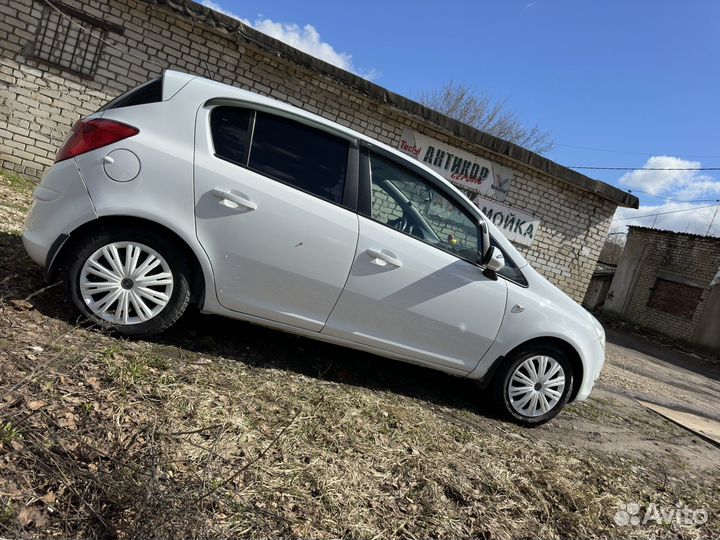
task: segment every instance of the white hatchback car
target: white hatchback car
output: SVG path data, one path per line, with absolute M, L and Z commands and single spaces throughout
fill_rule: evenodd
M 266 97 L 190 75 L 170 71 L 129 92 L 78 122 L 36 191 L 22 239 L 31 258 L 46 268 L 48 280 L 63 278 L 72 302 L 89 320 L 126 335 L 152 334 L 172 326 L 192 301 L 204 312 L 227 316 L 417 364 L 477 380 L 482 388 L 487 387 L 500 411 L 521 424 L 536 425 L 553 418 L 566 403 L 587 398 L 604 362 L 605 335 L 602 326 L 585 310 L 543 278 L 463 194 L 431 170 L 391 148 L 343 126 Z

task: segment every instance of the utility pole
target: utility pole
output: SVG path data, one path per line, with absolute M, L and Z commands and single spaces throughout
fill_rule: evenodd
M 714 213 L 707 230 L 706 232 L 706 236 L 709 236 L 710 232 L 711 229 L 714 223 L 716 217 L 718 213 L 718 210 L 720 210 L 720 201 L 718 201 L 718 205 L 716 205 L 716 208 Z

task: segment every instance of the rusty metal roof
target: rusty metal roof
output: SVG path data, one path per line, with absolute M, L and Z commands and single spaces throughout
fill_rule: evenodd
M 702 239 L 720 244 L 720 237 L 710 235 L 706 235 L 694 233 L 681 232 L 664 229 L 661 229 L 636 225 L 629 225 L 628 229 L 637 230 L 640 232 L 659 233 L 665 235 L 683 237 L 688 237 Z

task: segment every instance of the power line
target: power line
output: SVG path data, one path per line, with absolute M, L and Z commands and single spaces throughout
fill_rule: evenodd
M 714 223 L 718 213 L 718 210 L 720 210 L 720 205 L 718 205 L 708 226 L 708 228 L 706 232 L 706 235 L 710 235 L 710 231 Z
M 688 203 L 707 202 L 713 201 L 720 202 L 720 199 L 716 198 L 699 199 L 691 200 L 677 199 L 665 197 L 640 190 L 633 190 L 627 189 L 628 193 L 639 193 L 667 201 L 672 202 L 684 202 Z
M 700 206 L 683 209 L 663 212 L 648 214 L 640 216 L 627 217 L 615 219 L 615 221 L 620 221 L 637 219 L 641 219 L 649 217 L 659 216 L 697 210 L 705 208 L 712 208 L 720 205 L 720 203 L 717 204 Z
M 643 167 L 605 167 L 583 166 L 569 166 L 566 168 L 577 169 L 611 170 L 638 170 L 661 171 L 719 171 L 720 167 L 708 167 L 686 168 L 665 168 Z
M 608 149 L 589 147 L 556 143 L 556 146 L 571 148 L 594 151 L 613 153 L 632 155 L 661 156 L 670 155 L 674 155 L 674 153 L 650 152 L 642 152 Z M 703 155 L 685 154 L 678 154 L 686 157 L 703 158 L 720 158 L 720 155 Z

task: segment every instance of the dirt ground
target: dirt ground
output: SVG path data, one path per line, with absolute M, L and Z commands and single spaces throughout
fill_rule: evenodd
M 720 449 L 658 416 L 637 403 L 638 399 L 720 421 L 720 365 L 707 356 L 692 356 L 680 351 L 659 347 L 641 336 L 607 328 L 608 340 L 606 364 L 590 400 L 569 410 L 570 414 L 545 427 L 544 431 L 549 435 L 557 430 L 558 439 L 586 448 L 610 451 L 672 465 L 674 460 L 704 471 L 720 470 Z
M 77 317 L 58 286 L 45 289 L 42 274 L 25 256 L 19 237 L 32 186 L 18 177 L 0 173 L 0 537 L 91 537 L 95 538 L 208 537 L 464 537 L 497 538 L 533 537 L 720 538 L 720 449 L 637 404 L 638 398 L 720 420 L 720 369 L 714 360 L 655 345 L 642 337 L 608 329 L 607 364 L 589 401 L 568 407 L 556 420 L 535 429 L 524 429 L 496 418 L 473 383 L 427 370 L 233 321 L 190 313 L 166 334 L 151 340 L 123 340 L 99 331 Z M 649 516 L 653 507 L 665 512 L 663 519 L 625 524 L 630 516 Z M 681 519 L 675 509 L 705 511 L 705 520 Z

